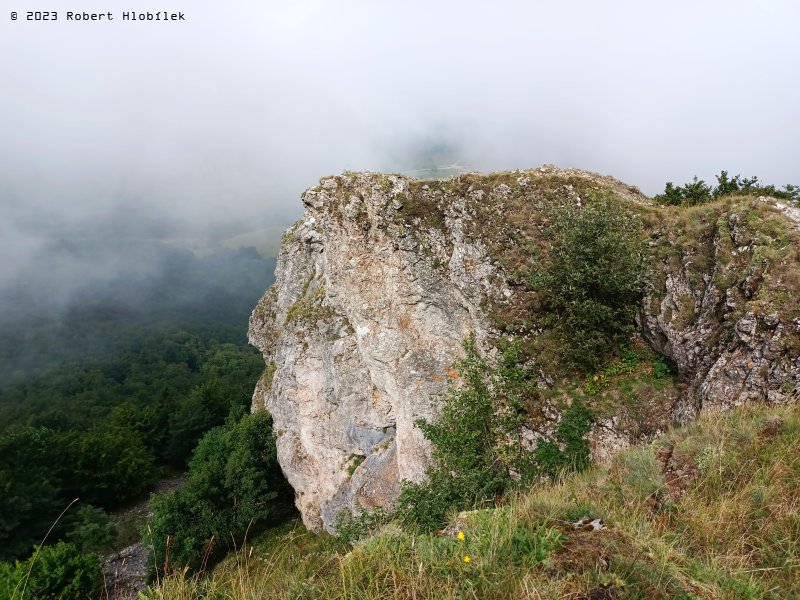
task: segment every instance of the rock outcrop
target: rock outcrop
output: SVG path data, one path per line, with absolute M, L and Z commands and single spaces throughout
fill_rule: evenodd
M 797 241 L 796 223 L 767 201 L 747 200 L 698 212 L 681 226 L 677 215 L 655 207 L 637 189 L 613 179 L 581 171 L 546 168 L 485 176 L 469 174 L 442 181 L 421 181 L 401 176 L 364 173 L 326 178 L 304 194 L 305 216 L 284 235 L 274 283 L 251 315 L 249 340 L 263 352 L 267 367 L 254 393 L 253 410 L 265 407 L 273 414 L 280 463 L 296 494 L 297 505 L 308 528 L 331 530 L 340 511 L 392 505 L 403 479 L 420 480 L 430 457 L 430 449 L 414 421 L 436 417 L 435 398 L 458 376 L 452 366 L 463 355 L 462 341 L 471 334 L 489 357 L 500 336 L 532 338 L 543 334 L 547 324 L 538 312 L 537 291 L 524 283 L 547 259 L 547 209 L 555 203 L 582 203 L 589 193 L 612 193 L 642 215 L 650 231 L 655 275 L 642 309 L 640 322 L 643 339 L 677 365 L 683 383 L 680 394 L 662 396 L 654 431 L 671 421 L 692 418 L 702 406 L 717 409 L 748 401 L 784 402 L 790 400 L 800 380 L 800 317 L 779 293 L 785 283 L 796 285 L 798 275 L 781 262 L 798 259 L 791 248 L 779 247 L 783 240 Z M 620 413 L 598 420 L 592 446 L 599 458 L 642 437 L 628 428 L 623 407 Z M 779 230 L 777 242 L 752 224 L 752 210 Z M 543 428 L 558 421 L 558 409 L 542 399 Z M 552 371 L 544 361 L 539 366 L 542 388 L 552 387 Z
M 644 303 L 641 321 L 643 335 L 653 348 L 673 361 L 691 387 L 675 410 L 674 420 L 682 422 L 695 418 L 700 410 L 719 411 L 750 402 L 784 403 L 797 398 L 800 369 L 800 323 L 794 298 L 800 291 L 800 265 L 797 254 L 799 217 L 796 208 L 762 197 L 735 206 L 727 205 L 706 213 L 707 222 L 688 238 L 686 230 L 674 225 L 655 232 L 659 239 L 653 242 L 669 249 L 666 255 L 656 252 L 654 269 L 657 283 Z M 697 219 L 704 213 L 694 208 Z

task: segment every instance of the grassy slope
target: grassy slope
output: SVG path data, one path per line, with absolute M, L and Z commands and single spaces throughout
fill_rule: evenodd
M 426 598 L 800 598 L 800 408 L 794 406 L 775 408 L 741 408 L 726 414 L 704 417 L 686 428 L 672 430 L 649 445 L 621 452 L 608 466 L 568 477 L 559 484 L 531 489 L 500 507 L 454 515 L 452 528 L 439 535 L 415 535 L 390 526 L 349 552 L 334 538 L 312 535 L 293 522 L 270 531 L 221 564 L 209 579 L 199 580 L 176 574 L 151 593 L 153 598 L 306 598 L 335 599 Z M 598 531 L 577 531 L 569 523 L 583 516 L 603 518 L 607 527 Z M 464 540 L 457 539 L 454 532 L 463 530 Z
M 500 508 L 455 515 L 449 535 L 416 535 L 391 527 L 349 553 L 336 539 L 306 533 L 299 524 L 288 524 L 265 534 L 219 566 L 210 579 L 196 580 L 177 573 L 154 590 L 153 598 L 595 598 L 800 598 L 798 488 L 800 465 L 795 460 L 800 414 L 796 408 L 759 408 L 705 417 L 687 428 L 672 431 L 646 446 L 624 452 L 604 467 L 520 494 Z M 788 321 L 800 314 L 800 300 L 784 290 L 797 289 L 798 231 L 777 209 L 748 197 L 731 197 L 694 208 L 660 208 L 640 200 L 635 190 L 614 189 L 643 217 L 654 267 L 653 296 L 657 301 L 664 290 L 664 265 L 685 271 L 694 292 L 705 289 L 704 275 L 713 272 L 717 286 L 734 294 L 738 313 L 779 314 Z M 519 188 L 517 174 L 507 173 L 488 178 L 466 176 L 447 182 L 417 182 L 403 199 L 404 231 L 444 225 L 443 206 L 478 189 L 491 196 L 496 186 L 505 185 L 510 194 L 501 204 L 469 199 L 467 208 L 476 216 L 467 235 L 481 239 L 518 292 L 509 305 L 485 307 L 500 331 L 522 337 L 548 323 L 537 290 L 526 282 L 548 261 L 547 206 L 564 201 L 575 191 L 583 197 L 610 182 L 575 177 L 540 181 L 532 197 Z M 634 342 L 640 357 L 630 370 L 611 367 L 585 380 L 557 374 L 554 388 L 541 393 L 552 401 L 582 396 L 597 416 L 623 415 L 635 437 L 648 438 L 666 426 L 678 381 L 655 375 L 655 358 Z M 592 533 L 571 530 L 569 522 L 586 515 L 605 519 L 607 528 Z M 531 350 L 545 364 L 557 364 L 555 341 L 545 336 Z M 720 318 L 711 336 L 714 342 L 724 337 L 735 320 Z M 800 336 L 788 331 L 784 351 L 796 354 Z M 680 324 L 687 329 L 695 324 L 694 308 L 687 305 Z M 457 528 L 464 531 L 464 541 L 452 538 Z

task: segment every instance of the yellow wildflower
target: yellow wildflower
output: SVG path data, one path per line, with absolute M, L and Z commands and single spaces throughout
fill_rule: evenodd
M 469 555 L 465 555 L 463 559 L 464 563 L 470 563 L 471 561 L 471 559 Z
M 465 538 L 465 536 L 463 532 L 461 531 L 459 531 L 457 535 L 457 539 L 463 541 Z

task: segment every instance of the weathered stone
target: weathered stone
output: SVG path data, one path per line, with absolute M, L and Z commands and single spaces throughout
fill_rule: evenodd
M 500 183 L 471 174 L 463 186 L 457 177 L 444 192 L 437 181 L 412 188 L 412 179 L 368 173 L 330 177 L 302 195 L 306 215 L 283 237 L 274 284 L 252 313 L 249 338 L 261 350 L 272 375 L 259 381 L 253 400 L 254 411 L 265 407 L 273 414 L 280 465 L 295 490 L 297 505 L 308 528 L 332 530 L 340 512 L 392 506 L 403 479 L 420 480 L 430 460 L 430 449 L 415 421 L 436 418 L 435 398 L 455 379 L 454 363 L 463 355 L 462 340 L 473 334 L 483 352 L 492 357 L 492 340 L 499 337 L 489 310 L 506 310 L 511 316 L 525 310 L 524 286 L 513 282 L 516 274 L 504 271 L 503 253 L 511 253 L 524 226 L 541 235 L 547 224 L 520 222 L 519 206 L 530 212 L 542 211 L 553 195 L 578 207 L 586 190 L 610 190 L 623 201 L 650 207 L 638 190 L 605 176 L 548 166 L 511 174 Z M 660 419 L 644 429 L 625 414 L 598 420 L 589 438 L 594 459 L 605 459 L 625 446 L 656 434 L 670 420 L 685 422 L 702 410 L 720 410 L 750 401 L 785 402 L 791 400 L 800 380 L 800 358 L 787 354 L 782 341 L 788 332 L 797 337 L 800 320 L 790 321 L 776 311 L 763 316 L 754 309 L 763 273 L 755 268 L 733 285 L 723 285 L 732 254 L 742 261 L 751 256 L 756 245 L 739 214 L 725 219 L 731 238 L 713 240 L 707 267 L 701 268 L 696 248 L 670 239 L 668 227 L 657 227 L 649 232 L 653 252 L 667 239 L 677 257 L 654 265 L 662 271 L 664 284 L 647 292 L 639 318 L 642 337 L 657 351 L 673 361 L 683 382 L 678 397 L 661 397 L 668 404 L 653 411 Z M 560 419 L 555 406 L 541 406 L 542 422 L 528 429 L 531 447 Z M 479 210 L 487 211 L 501 222 L 502 240 L 483 238 Z M 554 385 L 545 365 L 541 365 L 540 388 Z M 527 335 L 538 335 L 542 330 L 534 322 Z M 793 212 L 780 209 L 791 220 Z

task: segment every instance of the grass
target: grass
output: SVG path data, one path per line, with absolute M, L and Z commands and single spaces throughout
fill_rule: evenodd
M 645 438 L 667 430 L 651 444 L 619 453 L 610 464 L 502 500 L 498 508 L 452 515 L 450 527 L 434 536 L 405 530 L 393 524 L 352 549 L 327 536 L 311 536 L 297 524 L 270 532 L 229 558 L 205 579 L 177 572 L 153 592 L 153 598 L 315 598 L 326 599 L 485 598 L 667 598 L 756 599 L 800 597 L 800 414 L 797 407 L 738 409 L 723 415 L 707 415 L 683 429 L 669 429 L 670 413 L 680 385 L 661 358 L 638 346 L 636 361 L 619 356 L 585 379 L 575 380 L 575 373 L 550 373 L 557 385 L 538 394 L 530 416 L 534 422 L 546 399 L 582 398 L 599 419 L 622 418 L 627 432 Z M 669 276 L 684 280 L 688 287 L 662 315 L 671 328 L 683 332 L 704 321 L 706 351 L 717 354 L 733 336 L 736 319 L 751 312 L 762 329 L 782 326 L 779 350 L 790 356 L 800 355 L 800 335 L 789 323 L 800 315 L 800 296 L 786 292 L 800 288 L 800 232 L 774 207 L 747 196 L 730 196 L 695 207 L 655 207 L 613 181 L 562 174 L 523 172 L 482 176 L 467 174 L 444 181 L 412 181 L 394 196 L 400 207 L 383 224 L 391 235 L 417 237 L 424 255 L 426 240 L 441 238 L 446 251 L 449 216 L 462 217 L 466 241 L 481 242 L 498 274 L 515 293 L 511 299 L 483 298 L 481 306 L 501 334 L 517 336 L 544 369 L 552 370 L 564 341 L 552 335 L 553 315 L 547 314 L 540 279 L 550 259 L 549 214 L 553 208 L 608 188 L 644 220 L 652 269 L 649 313 L 658 314 Z M 603 519 L 607 527 L 598 531 L 576 531 L 570 523 L 584 516 Z M 313 289 L 293 317 L 318 305 Z M 393 188 L 385 177 L 374 184 L 387 194 Z M 534 186 L 521 183 L 526 178 L 536 179 Z
M 740 288 L 744 296 L 738 300 L 759 315 L 766 310 L 779 311 L 791 319 L 800 313 L 800 300 L 787 296 L 783 291 L 800 282 L 796 266 L 800 258 L 800 233 L 777 208 L 748 196 L 730 196 L 710 203 L 692 207 L 673 207 L 647 211 L 646 219 L 652 230 L 663 232 L 653 253 L 654 263 L 669 263 L 671 273 L 684 272 L 694 290 L 703 291 L 706 286 L 704 278 L 712 274 L 714 284 L 723 292 L 731 288 Z M 663 292 L 663 277 L 656 272 L 654 282 L 656 295 Z M 688 326 L 694 319 L 688 313 L 682 326 Z
M 505 500 L 499 507 L 452 515 L 450 527 L 435 534 L 419 534 L 391 524 L 352 549 L 331 536 L 310 534 L 297 522 L 286 523 L 266 533 L 226 559 L 207 578 L 175 572 L 146 595 L 153 599 L 315 598 L 324 600 L 431 599 L 660 598 L 760 599 L 800 597 L 800 408 L 792 406 L 776 408 L 744 407 L 722 415 L 709 415 L 686 427 L 669 431 L 651 444 L 619 453 L 608 467 L 597 467 L 551 485 L 542 485 Z M 597 531 L 577 531 L 571 523 L 585 516 L 602 519 L 606 527 Z

